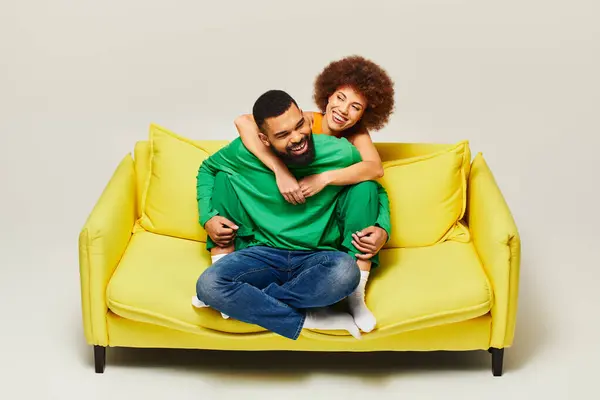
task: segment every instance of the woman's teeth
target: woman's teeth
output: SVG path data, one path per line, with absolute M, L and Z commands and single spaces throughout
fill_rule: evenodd
M 341 124 L 345 123 L 345 119 L 342 118 L 335 113 L 333 113 L 333 119 L 336 123 Z

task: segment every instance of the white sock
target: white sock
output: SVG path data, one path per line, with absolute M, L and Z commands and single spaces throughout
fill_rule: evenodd
M 351 313 L 357 326 L 364 332 L 370 332 L 376 327 L 376 319 L 365 303 L 365 289 L 369 275 L 369 271 L 361 271 L 361 279 L 359 285 L 355 290 L 348 298 L 348 302 Z
M 209 307 L 209 306 L 200 300 L 198 299 L 196 295 L 192 296 L 192 305 L 197 308 L 205 308 Z M 222 312 L 221 314 L 224 319 L 228 319 L 230 317 Z
M 192 298 L 192 305 L 197 308 L 205 308 L 209 307 L 209 306 L 205 304 L 205 303 L 198 299 L 196 295 L 195 294 Z M 217 255 L 211 256 L 212 265 L 213 264 L 221 258 L 229 254 L 219 254 Z M 228 319 L 230 317 L 222 312 L 221 314 L 224 319 Z
M 204 308 L 209 307 L 209 306 L 205 304 L 205 303 L 198 299 L 196 295 L 193 295 L 192 298 L 192 305 L 197 308 Z
M 303 328 L 326 330 L 347 330 L 351 335 L 357 339 L 361 338 L 360 332 L 351 315 L 346 313 L 337 312 L 329 310 L 319 310 L 315 311 L 309 311 L 307 312 Z
M 229 254 L 229 253 L 225 254 L 219 254 L 212 256 L 211 257 L 212 264 L 216 263 L 218 260 Z

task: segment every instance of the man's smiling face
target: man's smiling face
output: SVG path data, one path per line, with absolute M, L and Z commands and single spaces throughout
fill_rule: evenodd
M 281 158 L 286 165 L 303 166 L 310 164 L 314 159 L 315 156 L 314 143 L 312 139 L 312 130 L 310 124 L 304 117 L 303 112 L 294 104 L 292 104 L 283 114 L 276 117 L 269 118 L 265 120 L 264 132 L 260 136 L 263 143 L 271 148 L 273 152 Z

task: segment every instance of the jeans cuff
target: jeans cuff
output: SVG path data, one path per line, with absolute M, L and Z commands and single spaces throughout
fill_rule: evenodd
M 306 318 L 306 312 L 301 312 L 301 318 L 300 323 L 296 332 L 291 338 L 293 340 L 297 340 L 303 328 Z

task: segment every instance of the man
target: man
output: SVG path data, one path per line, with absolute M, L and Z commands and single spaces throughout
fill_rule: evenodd
M 205 227 L 225 222 L 237 232 L 227 232 L 227 237 L 209 237 L 207 249 L 214 248 L 219 241 L 233 238 L 236 251 L 218 260 L 198 278 L 196 300 L 241 321 L 256 324 L 290 339 L 296 339 L 303 328 L 345 330 L 358 338 L 360 333 L 350 314 L 313 310 L 334 304 L 347 297 L 359 285 L 360 273 L 354 256 L 359 252 L 352 244 L 352 233 L 378 222 L 379 208 L 383 204 L 382 225 L 389 225 L 388 197 L 382 187 L 374 182 L 364 182 L 349 188 L 330 185 L 301 205 L 292 205 L 281 197 L 272 171 L 246 149 L 239 137 L 205 161 L 199 169 L 197 182 L 200 222 Z M 261 138 L 298 178 L 333 169 L 346 167 L 360 161 L 360 154 L 347 140 L 324 135 L 311 135 L 311 128 L 294 100 L 286 92 L 274 90 L 265 93 L 256 102 L 253 109 L 254 118 L 261 131 Z

